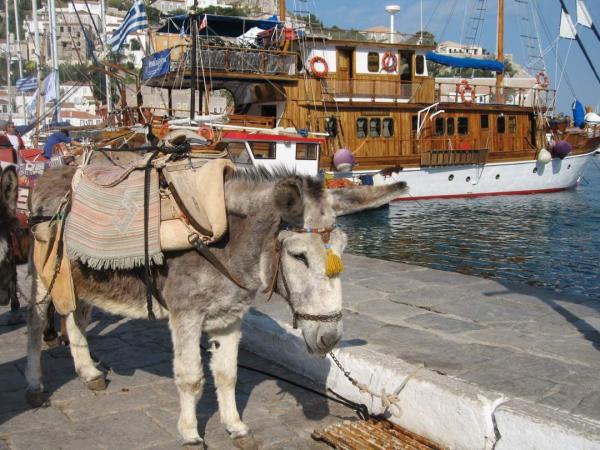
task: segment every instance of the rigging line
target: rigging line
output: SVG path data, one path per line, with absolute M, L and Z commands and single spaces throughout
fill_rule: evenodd
M 429 17 L 429 18 L 426 23 L 424 28 L 427 29 L 428 29 L 430 24 L 438 9 L 441 4 L 442 0 L 438 0 Z
M 84 0 L 85 5 L 94 29 L 97 35 L 99 40 L 102 47 L 104 47 L 104 43 L 102 37 L 102 36 L 98 29 L 88 4 L 87 0 Z
M 561 72 L 561 74 L 558 80 L 558 82 L 556 86 L 556 90 L 558 91 L 560 87 L 562 79 L 566 69 L 566 66 L 563 66 Z M 573 41 L 574 40 L 570 40 L 569 45 L 565 59 L 565 62 L 567 62 L 569 57 Z
M 94 49 L 93 43 L 88 35 L 86 30 L 83 24 L 80 16 L 78 10 L 77 10 L 73 0 L 71 0 L 77 19 L 81 28 L 89 50 L 95 65 L 100 66 L 98 59 L 96 57 L 93 49 Z
M 445 36 L 445 32 L 446 32 L 449 25 L 452 21 L 452 18 L 454 14 L 456 7 L 458 3 L 458 0 L 453 0 L 452 7 L 451 5 L 451 10 L 448 16 L 448 19 L 445 24 L 440 35 L 440 41 Z
M 592 70 L 599 84 L 600 84 L 600 76 L 596 70 L 595 66 L 594 66 L 592 61 L 580 38 L 579 33 L 575 33 L 575 38 L 579 44 L 580 48 Z M 564 10 L 568 15 L 569 13 L 564 2 L 564 0 L 559 0 Z

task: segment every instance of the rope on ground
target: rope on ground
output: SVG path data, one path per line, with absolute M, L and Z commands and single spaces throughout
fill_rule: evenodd
M 413 378 L 424 366 L 422 363 L 417 366 L 415 370 L 408 375 L 393 393 L 388 394 L 384 387 L 379 393 L 374 391 L 366 384 L 358 381 L 350 375 L 350 372 L 346 370 L 332 352 L 329 352 L 329 356 L 351 384 L 357 387 L 361 393 L 370 395 L 372 399 L 378 399 L 381 403 L 384 414 L 388 412 L 397 417 L 401 416 L 401 411 L 399 395 L 405 387 L 409 380 Z

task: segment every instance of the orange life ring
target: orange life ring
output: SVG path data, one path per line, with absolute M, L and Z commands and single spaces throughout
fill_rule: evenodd
M 169 121 L 164 121 L 161 125 L 160 129 L 159 130 L 159 136 L 161 139 L 165 137 L 167 134 L 169 130 L 170 126 L 168 122 Z
M 541 71 L 537 73 L 536 78 L 536 82 L 541 88 L 546 89 L 549 85 L 549 79 L 545 72 Z
M 386 71 L 387 72 L 395 72 L 397 69 L 397 61 L 398 63 L 397 57 L 393 52 L 389 51 L 384 53 L 382 60 L 382 69 Z
M 460 96 L 462 103 L 468 105 L 472 104 L 475 98 L 475 91 L 473 87 L 469 84 L 467 80 L 463 79 L 457 86 L 457 92 Z M 469 93 L 468 97 L 464 94 Z
M 214 139 L 214 134 L 212 128 L 208 126 L 203 126 L 198 129 L 197 134 L 206 139 L 209 141 L 213 141 Z
M 319 56 L 315 56 L 310 59 L 310 71 L 315 78 L 323 78 L 327 75 L 329 70 L 327 61 L 323 57 Z M 317 70 L 316 65 L 318 64 L 323 64 L 323 70 Z

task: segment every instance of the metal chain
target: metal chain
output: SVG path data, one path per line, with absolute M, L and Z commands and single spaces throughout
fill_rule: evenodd
M 329 352 L 328 355 L 350 383 L 358 388 L 360 392 L 368 394 L 373 398 L 379 399 L 383 408 L 383 412 L 385 413 L 389 410 L 393 415 L 399 417 L 401 414 L 401 409 L 399 403 L 399 395 L 406 385 L 408 381 L 418 373 L 425 365 L 421 364 L 410 374 L 406 377 L 400 385 L 393 393 L 388 394 L 383 387 L 380 394 L 371 390 L 368 385 L 359 382 L 354 378 L 350 374 L 332 352 Z

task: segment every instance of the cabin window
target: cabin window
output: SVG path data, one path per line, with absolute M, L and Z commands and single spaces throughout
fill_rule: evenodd
M 318 153 L 317 148 L 317 144 L 297 143 L 296 146 L 296 160 L 316 160 Z
M 386 138 L 388 138 L 393 137 L 394 133 L 394 122 L 393 118 L 383 118 L 383 125 L 382 136 Z
M 480 128 L 483 129 L 488 129 L 489 127 L 489 116 L 486 114 L 480 116 Z
M 515 134 L 517 130 L 517 125 L 516 116 L 509 116 L 508 124 L 509 126 L 509 132 L 513 134 Z
M 425 56 L 423 55 L 417 55 L 415 59 L 415 71 L 416 75 L 421 76 L 422 76 L 426 75 L 425 70 Z
M 505 129 L 506 125 L 505 118 L 503 115 L 497 117 L 497 132 L 500 133 L 505 133 Z
M 252 151 L 254 155 L 255 159 L 276 159 L 276 142 L 250 142 L 249 144 Z
M 464 135 L 468 134 L 469 129 L 468 118 L 466 117 L 459 117 L 457 126 L 459 134 Z
M 231 159 L 234 163 L 243 164 L 247 164 L 251 163 L 251 159 L 248 153 L 244 142 L 231 142 L 227 144 L 227 151 Z
M 370 119 L 369 130 L 369 136 L 372 137 L 380 137 L 381 133 L 381 119 L 377 118 L 372 118 Z
M 455 122 L 454 118 L 448 118 L 447 121 L 446 131 L 447 135 L 454 135 L 455 131 Z
M 373 72 L 377 73 L 380 69 L 379 64 L 379 53 L 375 52 L 369 52 L 367 57 L 368 69 L 369 72 Z
M 367 134 L 367 119 L 365 118 L 358 118 L 357 121 L 357 137 L 360 138 L 366 138 Z
M 418 117 L 415 115 L 414 114 L 411 118 L 411 128 L 413 132 L 416 132 L 418 129 Z
M 444 119 L 440 117 L 439 117 L 435 119 L 435 135 L 439 136 L 444 134 Z

